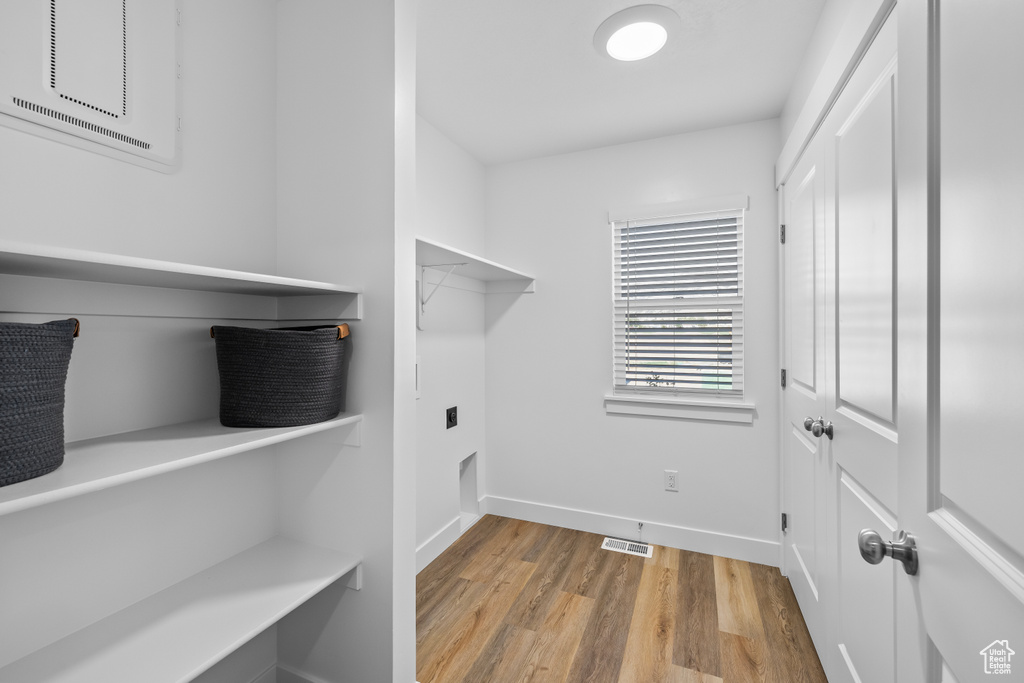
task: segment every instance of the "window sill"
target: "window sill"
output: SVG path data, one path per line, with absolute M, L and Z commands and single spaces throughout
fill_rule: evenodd
M 635 395 L 614 395 L 610 394 L 605 396 L 604 403 L 606 414 L 630 415 L 731 423 L 752 424 L 756 407 L 753 403 L 745 402 L 740 400 L 679 397 L 664 397 Z

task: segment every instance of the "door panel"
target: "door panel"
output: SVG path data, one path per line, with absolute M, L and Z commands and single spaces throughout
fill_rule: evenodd
M 824 231 L 823 176 L 821 172 L 821 145 L 811 144 L 797 163 L 791 180 L 783 190 L 783 210 L 786 217 L 786 241 L 783 253 L 785 342 L 785 366 L 787 370 L 787 387 L 784 394 L 783 465 L 783 508 L 787 514 L 789 527 L 784 538 L 783 569 L 789 577 L 813 641 L 820 644 L 827 642 L 825 612 L 821 604 L 821 567 L 825 557 L 827 468 L 820 439 L 812 436 L 804 427 L 806 417 L 816 418 L 824 413 L 824 396 L 821 390 L 824 374 Z
M 791 491 L 787 512 L 790 522 L 787 534 L 787 541 L 798 571 L 803 575 L 804 582 L 794 585 L 795 590 L 810 592 L 799 597 L 809 600 L 818 601 L 818 557 L 822 543 L 821 539 L 824 529 L 824 512 L 823 497 L 816 484 L 818 447 L 802 429 L 791 428 L 786 446 L 786 469 L 790 476 L 789 482 Z
M 896 393 L 895 352 L 896 343 L 894 242 L 896 237 L 894 164 L 895 158 L 895 26 L 891 19 L 883 28 L 831 113 L 827 129 L 831 142 L 825 164 L 835 170 L 825 196 L 834 204 L 828 212 L 827 235 L 834 237 L 829 252 L 831 271 L 827 300 L 835 305 L 828 328 L 830 349 L 836 360 L 829 363 L 830 413 L 837 437 L 832 444 L 834 459 L 890 510 L 896 510 L 897 436 L 894 402 Z M 856 537 L 839 537 L 840 545 L 856 544 Z
M 827 287 L 827 418 L 834 423 L 834 438 L 829 444 L 833 461 L 835 540 L 830 549 L 830 566 L 834 567 L 837 617 L 836 646 L 839 652 L 830 673 L 838 680 L 891 683 L 895 680 L 894 574 L 891 566 L 881 570 L 862 561 L 857 541 L 860 530 L 872 527 L 887 539 L 895 528 L 897 456 L 895 281 L 895 135 L 896 25 L 892 16 L 881 29 L 823 125 L 822 134 L 826 136 L 825 168 L 831 172 L 826 188 Z
M 803 380 L 800 374 L 810 372 L 809 364 L 804 364 L 785 393 L 789 439 L 784 444 L 784 502 L 791 515 L 791 533 L 786 534 L 787 571 L 830 681 L 893 683 L 895 679 L 894 618 L 894 575 L 863 563 L 856 541 L 861 528 L 874 528 L 887 536 L 895 528 L 897 462 L 895 254 L 894 93 L 896 73 L 896 25 L 891 18 L 880 30 L 794 170 L 783 197 L 788 237 L 785 248 L 787 306 L 814 303 L 814 317 L 787 313 L 785 331 L 791 356 L 814 335 L 814 373 Z M 815 437 L 801 429 L 800 412 L 833 423 L 833 438 Z M 809 280 L 818 284 L 819 291 L 791 291 Z M 788 364 L 807 360 L 787 357 Z M 800 490 L 813 485 L 814 494 Z M 801 274 L 813 269 L 813 279 Z M 813 514 L 813 524 L 801 519 Z
M 855 543 L 841 543 L 839 545 L 839 595 L 840 609 L 839 646 L 848 676 L 839 680 L 879 683 L 892 683 L 895 679 L 894 644 L 894 622 L 890 614 L 894 597 L 893 566 L 883 571 L 864 562 Z M 867 528 L 875 529 L 886 539 L 896 530 L 896 518 L 883 504 L 846 472 L 839 471 L 839 539 L 856 538 L 861 530 Z M 888 612 L 890 618 L 879 618 Z
M 894 426 L 894 293 L 893 242 L 894 238 L 893 203 L 893 86 L 891 77 L 868 95 L 854 114 L 843 125 L 835 137 L 836 169 L 836 299 L 838 369 L 835 388 L 839 404 L 889 426 Z
M 811 400 L 816 400 L 818 352 L 816 338 L 818 331 L 817 318 L 821 315 L 816 306 L 820 273 L 815 250 L 821 236 L 816 236 L 815 223 L 816 212 L 821 210 L 820 184 L 816 165 L 811 162 L 791 192 L 787 186 L 787 228 L 785 256 L 786 261 L 787 371 L 792 383 L 806 389 Z M 819 197 L 815 192 L 816 186 L 819 190 Z M 809 150 L 808 156 L 814 153 Z
M 943 680 L 976 681 L 1024 681 L 1024 655 L 1011 656 L 995 680 L 987 670 L 995 662 L 988 648 L 999 643 L 1024 654 L 1024 496 L 1020 495 L 1024 472 L 1018 437 L 1012 428 L 1022 405 L 1019 394 L 1024 376 L 1024 271 L 1021 267 L 1024 213 L 1024 132 L 1020 124 L 1024 93 L 1019 87 L 1024 57 L 1024 4 L 1005 0 L 935 0 L 901 4 L 901 57 L 906 52 L 911 69 L 902 75 L 899 94 L 900 129 L 910 133 L 901 143 L 900 202 L 900 262 L 899 309 L 913 324 L 900 334 L 900 395 L 901 445 L 899 478 L 900 526 L 917 537 L 921 572 L 915 577 L 900 576 L 897 587 L 902 605 L 898 635 L 901 649 L 917 655 L 903 658 L 900 668 L 901 683 Z M 913 127 L 922 120 L 929 120 L 928 128 Z M 929 89 L 937 74 L 939 88 Z
M 1024 384 L 1024 228 L 1024 135 L 1020 130 L 1024 98 L 1019 87 L 1004 87 L 1010 83 L 1021 84 L 1024 56 L 1019 34 L 1024 27 L 1024 13 L 1019 2 L 981 2 L 1000 17 L 975 17 L 964 1 L 942 3 L 942 77 L 941 192 L 940 391 L 940 440 L 938 450 L 941 494 L 970 516 L 961 520 L 983 539 L 991 534 L 1024 555 L 1024 459 L 1006 430 L 988 426 L 1013 426 L 1020 417 L 1021 389 Z M 1007 509 L 1010 500 L 1020 504 Z

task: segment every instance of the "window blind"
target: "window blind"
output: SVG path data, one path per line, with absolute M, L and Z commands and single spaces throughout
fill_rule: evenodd
M 743 259 L 742 244 L 743 210 L 640 221 L 614 222 L 614 381 L 616 392 L 743 394 Z

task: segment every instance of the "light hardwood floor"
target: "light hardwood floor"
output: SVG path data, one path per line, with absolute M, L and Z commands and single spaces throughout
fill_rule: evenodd
M 417 681 L 427 683 L 825 683 L 825 677 L 787 579 L 776 568 L 658 546 L 649 560 L 600 549 L 603 536 L 487 515 L 417 576 Z

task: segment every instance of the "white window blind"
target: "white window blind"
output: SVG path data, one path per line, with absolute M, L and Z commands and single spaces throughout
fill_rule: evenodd
M 736 396 L 743 392 L 743 210 L 614 223 L 614 380 L 616 392 L 669 393 L 705 393 Z

